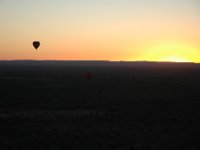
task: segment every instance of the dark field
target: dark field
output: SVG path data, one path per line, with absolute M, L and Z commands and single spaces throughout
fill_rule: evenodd
M 72 150 L 160 150 L 200 150 L 198 139 L 200 126 L 200 64 L 149 63 L 141 62 L 130 63 L 124 62 L 51 62 L 18 61 L 8 62 L 2 61 L 0 64 L 0 149 L 3 150 Z M 95 76 L 90 80 L 86 80 L 85 73 L 90 71 Z

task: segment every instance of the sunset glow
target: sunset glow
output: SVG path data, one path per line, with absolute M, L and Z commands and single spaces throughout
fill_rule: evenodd
M 48 60 L 103 60 L 146 61 L 162 61 L 185 62 L 200 62 L 200 45 L 199 41 L 200 37 L 200 12 L 199 8 L 200 3 L 195 0 L 117 0 L 70 0 L 66 1 L 62 0 L 37 0 L 33 1 L 27 0 L 2 0 L 0 3 L 0 17 L 1 21 L 0 36 L 0 60 L 25 59 Z M 33 49 L 32 42 L 39 39 L 41 45 L 37 52 Z
M 191 62 L 193 61 L 188 59 L 175 56 L 168 56 L 170 57 L 163 58 L 162 62 L 163 61 L 172 62 Z
M 189 46 L 183 43 L 184 44 L 176 43 L 164 43 L 159 45 L 158 45 L 151 48 L 145 51 L 145 53 L 140 59 L 144 60 L 155 61 L 161 61 L 178 62 L 199 62 L 199 59 L 200 53 L 198 49 L 191 46 Z

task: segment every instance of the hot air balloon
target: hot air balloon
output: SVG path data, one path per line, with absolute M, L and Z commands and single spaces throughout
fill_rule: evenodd
M 90 72 L 86 72 L 85 75 L 85 77 L 87 81 L 91 80 L 94 76 L 94 74 Z
M 37 51 L 38 47 L 39 49 L 40 43 L 39 41 L 33 41 L 33 45 Z

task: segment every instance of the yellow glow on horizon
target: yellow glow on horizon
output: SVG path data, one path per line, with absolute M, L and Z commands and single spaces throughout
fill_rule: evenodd
M 189 60 L 185 58 L 174 56 L 170 56 L 162 59 L 164 60 L 162 61 L 173 62 L 192 62 L 192 60 Z
M 183 43 L 164 43 L 151 47 L 153 48 L 150 48 L 146 51 L 145 52 L 139 59 L 141 60 L 154 61 L 161 61 L 178 62 L 200 62 L 200 54 L 198 51 L 198 49 Z

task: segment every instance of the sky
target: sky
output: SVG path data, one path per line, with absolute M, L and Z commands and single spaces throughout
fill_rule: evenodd
M 200 62 L 200 1 L 198 0 L 33 0 L 0 0 L 0 60 L 32 59 L 41 60 L 108 60 L 117 61 L 121 60 L 128 61 L 175 61 L 180 62 L 185 61 Z M 41 45 L 36 52 L 32 44 L 34 40 L 39 40 Z

